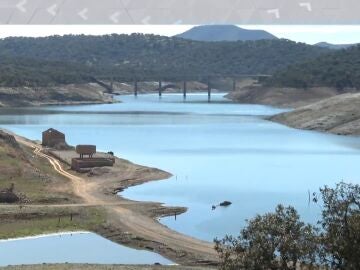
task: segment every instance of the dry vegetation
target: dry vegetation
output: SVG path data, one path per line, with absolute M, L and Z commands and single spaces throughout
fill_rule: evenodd
M 14 183 L 14 192 L 20 200 L 15 204 L 0 203 L 0 239 L 4 239 L 46 233 L 62 231 L 87 230 L 92 230 L 97 226 L 103 224 L 105 219 L 104 215 L 98 208 L 92 207 L 77 207 L 74 203 L 81 203 L 81 199 L 74 195 L 69 180 L 55 173 L 48 163 L 33 154 L 31 149 L 20 145 L 15 141 L 14 137 L 4 132 L 0 131 L 0 190 L 8 189 Z
M 55 204 L 64 203 L 62 204 L 79 202 L 79 198 L 73 195 L 69 180 L 64 178 L 53 172 L 53 170 L 48 163 L 33 154 L 31 149 L 21 146 L 14 140 L 9 139 L 10 137 L 5 133 L 1 132 L 0 137 L 0 189 L 8 188 L 13 183 L 15 186 L 15 193 L 21 194 L 24 199 L 23 203 L 30 204 L 46 203 L 48 204 L 57 203 Z

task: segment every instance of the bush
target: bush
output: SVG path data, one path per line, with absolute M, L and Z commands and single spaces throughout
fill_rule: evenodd
M 322 263 L 334 269 L 356 270 L 360 269 L 360 186 L 358 185 L 347 184 L 342 182 L 338 184 L 335 189 L 327 187 L 320 190 L 323 202 L 322 221 L 318 221 L 322 228 L 321 239 Z
M 316 240 L 316 231 L 313 226 L 301 222 L 296 210 L 292 207 L 286 207 L 278 205 L 275 212 L 262 215 L 258 215 L 253 219 L 249 221 L 247 226 L 241 232 L 239 237 L 235 238 L 228 236 L 221 240 L 215 239 L 215 250 L 219 253 L 221 262 L 221 269 L 226 270 L 251 269 L 296 269 L 297 263 L 311 265 L 315 262 L 317 245 L 315 244 Z

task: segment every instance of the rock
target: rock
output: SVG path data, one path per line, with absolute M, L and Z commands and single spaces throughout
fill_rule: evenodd
M 20 199 L 15 193 L 8 191 L 0 191 L 0 203 L 14 203 L 19 201 Z
M 230 201 L 224 201 L 219 204 L 219 205 L 223 207 L 224 207 L 228 206 L 232 204 Z
M 20 147 L 16 140 L 14 136 L 7 133 L 1 130 L 0 131 L 0 141 L 2 141 L 10 145 L 15 148 L 20 148 Z

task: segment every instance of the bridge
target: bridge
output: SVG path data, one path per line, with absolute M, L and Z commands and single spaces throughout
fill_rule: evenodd
M 206 81 L 207 87 L 208 100 L 211 101 L 211 91 L 212 89 L 211 80 L 224 78 L 232 79 L 232 90 L 235 91 L 238 79 L 249 78 L 254 78 L 259 80 L 261 78 L 268 78 L 272 76 L 267 74 L 246 74 L 226 75 L 223 74 L 219 75 L 183 76 L 182 75 L 171 77 L 167 77 L 165 81 L 163 78 L 146 77 L 142 76 L 141 78 L 134 77 L 130 82 L 129 79 L 118 79 L 117 77 L 117 82 L 129 83 L 133 84 L 133 92 L 134 96 L 138 96 L 139 92 L 139 83 L 141 82 L 158 81 L 158 89 L 157 87 L 159 97 L 161 97 L 164 91 L 163 82 L 166 81 L 178 82 L 182 82 L 182 88 L 183 98 L 186 99 L 188 89 L 186 84 L 190 81 Z M 94 81 L 105 88 L 110 93 L 112 93 L 114 89 L 113 84 L 113 76 L 110 79 L 110 84 L 105 83 L 98 78 L 93 78 Z M 109 80 L 109 77 L 105 78 Z

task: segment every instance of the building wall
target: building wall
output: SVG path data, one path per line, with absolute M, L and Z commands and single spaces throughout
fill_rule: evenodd
M 46 132 L 42 134 L 42 144 L 46 146 L 53 146 L 59 143 L 65 143 L 65 136 L 66 135 L 53 132 Z
M 83 168 L 89 168 L 98 167 L 111 166 L 115 163 L 115 159 L 113 158 L 87 158 L 81 159 L 77 158 L 73 158 L 72 161 L 71 167 L 72 169 L 77 171 Z

